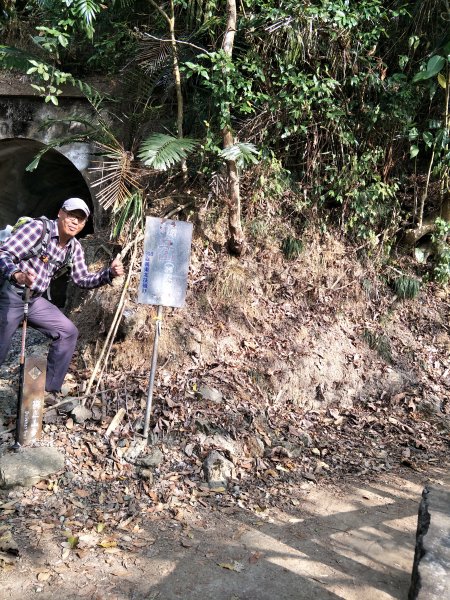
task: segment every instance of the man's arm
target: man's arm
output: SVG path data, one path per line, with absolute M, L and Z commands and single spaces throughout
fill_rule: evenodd
M 30 268 L 25 268 L 19 264 L 21 260 L 29 254 L 41 237 L 44 226 L 42 222 L 31 220 L 18 228 L 0 247 L 0 275 L 4 278 L 23 285 L 31 286 L 37 274 Z
M 78 240 L 75 240 L 75 247 L 73 256 L 72 279 L 76 285 L 82 288 L 91 289 L 99 287 L 106 284 L 111 283 L 112 279 L 117 276 L 123 274 L 123 267 L 120 258 L 116 258 L 112 263 L 110 268 L 105 268 L 93 273 L 89 272 L 86 264 L 83 250 Z

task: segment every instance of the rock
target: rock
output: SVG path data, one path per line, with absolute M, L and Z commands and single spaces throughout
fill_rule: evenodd
M 87 419 L 91 419 L 92 417 L 92 411 L 82 405 L 78 405 L 71 411 L 71 415 L 76 423 L 81 424 L 83 424 Z
M 450 494 L 450 488 L 437 489 L 432 487 L 425 487 L 422 494 L 422 499 L 419 507 L 415 554 L 408 600 L 441 600 L 445 598 L 450 598 Z
M 77 384 L 73 382 L 66 382 L 62 385 L 61 389 L 61 393 L 63 397 L 65 397 L 69 395 L 77 386 Z
M 223 455 L 216 451 L 209 452 L 209 454 L 203 464 L 203 470 L 207 481 L 210 488 L 224 487 L 226 488 L 230 479 L 235 478 L 235 468 L 232 462 L 226 459 Z
M 206 434 L 209 434 L 213 429 L 213 427 L 210 422 L 209 422 L 205 419 L 200 418 L 196 418 L 194 423 L 197 430 L 197 431 L 202 432 Z
M 139 465 L 146 467 L 156 467 L 162 463 L 164 456 L 160 449 L 156 448 L 153 448 L 148 455 L 138 460 Z
M 141 478 L 145 480 L 150 484 L 152 484 L 154 479 L 153 472 L 151 469 L 147 469 L 143 468 L 138 470 L 138 473 Z
M 263 441 L 257 436 L 251 436 L 245 440 L 246 445 L 248 453 L 252 458 L 260 458 L 264 456 L 265 447 Z
M 16 453 L 9 453 L 0 457 L 0 488 L 4 489 L 11 488 L 18 486 L 25 487 L 30 487 L 43 479 L 64 469 L 64 456 L 57 450 L 53 448 L 43 447 L 36 447 L 34 448 L 25 448 Z
M 203 433 L 198 435 L 200 445 L 206 449 L 212 447 L 228 452 L 232 457 L 240 455 L 241 451 L 239 444 L 227 436 L 222 435 L 218 433 L 214 433 L 213 435 L 206 436 L 205 437 Z
M 217 404 L 221 403 L 223 399 L 222 393 L 214 388 L 205 385 L 201 385 L 198 391 L 198 394 L 202 399 L 210 401 Z
M 308 448 L 312 446 L 313 442 L 312 438 L 309 433 L 305 432 L 300 432 L 299 436 L 299 440 L 304 446 Z
M 64 404 L 60 406 L 58 406 L 58 411 L 61 412 L 65 413 L 69 413 L 74 410 L 74 409 L 80 405 L 80 401 L 78 398 L 74 397 L 69 397 L 64 400 Z
M 187 340 L 186 345 L 186 349 L 188 353 L 197 357 L 201 357 L 202 339 L 202 334 L 200 330 L 195 328 L 190 328 L 189 331 L 190 335 Z
M 133 441 L 124 453 L 123 457 L 126 461 L 131 463 L 137 459 L 146 449 L 147 445 L 147 439 L 138 439 Z
M 43 419 L 42 419 L 44 424 L 51 424 L 56 423 L 58 419 L 58 415 L 56 409 L 52 408 L 47 408 L 49 409 L 46 409 L 43 415 Z

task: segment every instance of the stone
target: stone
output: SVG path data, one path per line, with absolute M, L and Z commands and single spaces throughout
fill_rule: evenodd
M 162 463 L 164 456 L 160 449 L 156 448 L 153 448 L 148 455 L 143 457 L 138 460 L 139 465 L 146 467 L 156 467 Z
M 203 400 L 207 400 L 217 404 L 221 403 L 223 399 L 222 393 L 214 388 L 205 385 L 201 385 L 198 390 L 198 394 Z
M 82 424 L 87 420 L 92 418 L 92 411 L 84 406 L 82 405 L 78 405 L 71 411 L 71 415 L 76 423 L 81 424 Z
M 64 403 L 59 406 L 58 407 L 58 411 L 61 412 L 65 413 L 69 413 L 75 409 L 75 407 L 79 406 L 80 405 L 80 401 L 78 398 L 74 397 L 67 397 L 64 401 Z
M 427 486 L 423 489 L 422 498 L 419 508 L 414 562 L 408 600 L 442 600 L 450 597 L 450 489 L 446 487 L 439 489 Z
M 229 480 L 236 477 L 234 464 L 217 451 L 211 451 L 208 455 L 203 464 L 203 469 L 206 480 L 210 488 L 227 487 Z
M 241 450 L 239 444 L 233 440 L 228 436 L 222 435 L 219 433 L 214 433 L 214 434 L 206 436 L 203 434 L 199 434 L 198 438 L 200 445 L 206 449 L 210 448 L 214 448 L 222 450 L 227 452 L 233 457 L 241 455 Z
M 64 457 L 59 451 L 54 448 L 44 447 L 36 447 L 32 448 L 24 448 L 17 452 L 11 452 L 0 457 L 0 488 L 5 489 L 17 487 L 30 487 L 49 476 L 61 471 L 64 469 Z

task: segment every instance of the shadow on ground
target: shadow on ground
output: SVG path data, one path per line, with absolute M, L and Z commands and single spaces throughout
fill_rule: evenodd
M 157 521 L 151 520 L 141 523 L 140 539 L 146 542 L 136 551 L 121 550 L 110 555 L 97 547 L 79 559 L 74 554 L 63 562 L 59 550 L 56 559 L 55 550 L 61 540 L 57 533 L 25 550 L 22 559 L 14 568 L 0 576 L 0 582 L 5 598 L 25 600 L 38 597 L 44 600 L 57 597 L 72 600 L 80 598 L 118 600 L 271 600 L 327 599 L 368 600 L 407 599 L 413 559 L 418 507 L 423 486 L 428 480 L 438 484 L 446 475 L 438 470 L 429 476 L 406 470 L 399 474 L 385 473 L 373 482 L 353 481 L 339 487 L 313 487 L 293 494 L 294 507 L 288 510 L 269 509 L 265 519 L 243 508 L 219 506 L 219 499 L 212 499 L 173 520 L 165 514 Z M 48 579 L 40 582 L 38 574 L 47 571 L 51 573 Z

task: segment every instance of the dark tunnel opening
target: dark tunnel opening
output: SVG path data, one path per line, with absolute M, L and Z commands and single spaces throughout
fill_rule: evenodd
M 46 145 L 35 140 L 15 138 L 0 140 L 0 231 L 8 225 L 13 226 L 19 218 L 25 216 L 36 217 L 45 216 L 51 219 L 56 218 L 63 201 L 70 197 L 78 197 L 83 199 L 93 212 L 93 203 L 89 188 L 80 172 L 68 158 L 53 148 L 48 150 L 41 158 L 37 168 L 28 172 L 26 168 Z M 64 306 L 67 292 L 68 275 L 53 281 L 50 292 L 52 301 L 59 306 Z M 79 238 L 93 232 L 92 217 L 88 221 Z

